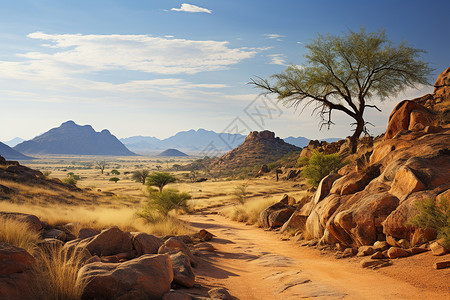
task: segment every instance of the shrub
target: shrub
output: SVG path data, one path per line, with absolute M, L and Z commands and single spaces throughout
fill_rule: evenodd
M 185 210 L 187 207 L 187 200 L 191 199 L 191 195 L 185 192 L 180 192 L 176 190 L 171 189 L 167 189 L 160 192 L 160 191 L 149 189 L 149 199 L 145 205 L 143 210 L 138 215 L 145 218 L 151 222 L 157 219 L 159 215 L 163 216 L 167 216 L 170 211 L 177 209 Z
M 36 244 L 40 238 L 39 233 L 30 229 L 27 223 L 21 222 L 11 218 L 6 218 L 0 217 L 0 241 L 7 243 L 20 248 L 24 249 L 31 254 L 36 250 Z
M 258 222 L 260 214 L 263 210 L 278 201 L 274 199 L 269 199 L 261 198 L 263 199 L 254 200 L 246 202 L 246 203 L 226 208 L 221 211 L 221 215 L 222 214 L 234 221 L 242 222 L 246 222 L 248 224 L 254 224 Z
M 308 183 L 312 185 L 317 186 L 324 177 L 332 173 L 336 172 L 347 163 L 342 161 L 338 154 L 332 154 L 326 155 L 321 152 L 315 151 L 309 160 L 307 165 L 303 168 L 302 173 L 303 176 L 308 179 Z
M 77 182 L 77 180 L 71 177 L 67 178 L 63 178 L 62 181 L 63 183 L 75 186 Z
M 113 177 L 109 179 L 109 181 L 113 181 L 113 182 L 117 183 L 117 181 L 121 180 L 117 177 Z
M 436 201 L 432 199 L 417 202 L 416 207 L 418 211 L 418 214 L 409 220 L 410 224 L 424 229 L 429 228 L 436 230 L 438 234 L 438 238 L 444 238 L 444 243 L 446 247 L 450 247 L 450 199 L 443 198 L 439 201 L 439 205 L 436 205 Z
M 48 171 L 42 171 L 42 172 L 44 176 L 45 177 L 49 177 L 49 175 L 53 172 L 46 170 Z
M 120 175 L 120 172 L 118 170 L 114 169 L 110 172 L 110 173 L 114 175 Z
M 244 204 L 246 202 L 248 193 L 247 189 L 249 184 L 245 183 L 235 187 L 233 194 L 236 197 L 234 197 L 240 204 Z
M 309 158 L 305 156 L 301 157 L 299 157 L 297 161 L 296 167 L 303 167 L 307 165 L 308 165 L 309 161 Z

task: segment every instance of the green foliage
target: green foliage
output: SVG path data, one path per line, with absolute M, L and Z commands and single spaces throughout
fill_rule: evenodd
M 75 180 L 75 183 L 79 180 L 81 179 L 79 175 L 74 174 L 73 172 L 70 172 L 65 175 L 69 176 L 67 177 L 72 179 Z
M 324 177 L 330 174 L 334 173 L 347 163 L 342 161 L 338 154 L 332 154 L 326 155 L 319 151 L 315 151 L 309 160 L 307 165 L 303 168 L 302 173 L 303 176 L 308 179 L 308 183 L 312 185 L 317 186 Z
M 366 32 L 362 27 L 359 32 L 351 31 L 347 34 L 341 36 L 325 35 L 318 35 L 316 39 L 305 45 L 307 51 L 305 65 L 291 65 L 283 73 L 275 74 L 269 80 L 260 78 L 252 79 L 252 84 L 261 89 L 267 94 L 274 94 L 288 107 L 308 106 L 312 104 L 316 107 L 315 111 L 321 120 L 321 126 L 329 127 L 334 124 L 332 120 L 332 111 L 341 111 L 354 119 L 356 128 L 352 137 L 352 152 L 356 150 L 357 139 L 363 132 L 367 132 L 367 123 L 364 119 L 365 108 L 377 108 L 376 106 L 367 104 L 368 100 L 377 99 L 383 100 L 396 95 L 407 87 L 414 87 L 421 84 L 428 84 L 427 78 L 432 70 L 427 63 L 420 59 L 420 55 L 425 51 L 408 46 L 405 42 L 396 45 L 388 39 L 384 30 L 380 30 L 376 32 Z
M 169 173 L 159 172 L 155 172 L 153 173 L 147 177 L 147 185 L 150 186 L 154 186 L 158 187 L 158 188 L 161 193 L 164 187 L 164 186 L 168 184 L 176 181 L 176 177 L 175 177 Z
M 41 173 L 45 176 L 43 177 L 49 177 L 49 175 L 53 172 L 49 171 L 44 171 Z
M 66 177 L 68 178 L 63 178 L 62 181 L 63 183 L 75 186 L 77 184 L 77 180 L 71 177 Z
M 114 169 L 110 172 L 110 173 L 114 175 L 120 175 L 120 172 L 118 170 Z
M 418 211 L 417 215 L 408 220 L 410 224 L 416 227 L 425 228 L 423 229 L 430 228 L 436 230 L 438 234 L 438 238 L 444 238 L 444 243 L 446 247 L 450 247 L 450 199 L 442 198 L 439 203 L 439 205 L 436 205 L 436 201 L 432 199 L 417 202 L 416 207 Z
M 308 165 L 309 161 L 309 158 L 305 156 L 298 158 L 296 166 L 299 167 L 303 167 L 307 165 Z
M 148 176 L 150 172 L 150 171 L 146 169 L 141 169 L 143 170 L 137 170 L 133 172 L 131 178 L 137 182 L 144 184 L 146 183 L 146 179 Z
M 248 194 L 247 187 L 248 189 L 248 183 L 243 183 L 245 184 L 241 184 L 235 187 L 233 194 L 235 199 L 241 204 L 243 204 L 246 202 Z
M 178 209 L 182 210 L 186 210 L 187 206 L 186 200 L 191 199 L 191 195 L 185 192 L 180 192 L 176 190 L 172 189 L 168 189 L 161 191 L 155 190 L 149 187 L 149 195 L 148 200 L 143 209 L 139 214 L 142 217 L 146 219 L 151 222 L 157 220 L 158 216 L 167 216 L 170 211 Z
M 178 169 L 179 171 L 182 166 L 179 164 L 173 164 L 172 168 L 178 171 Z
M 117 177 L 113 177 L 109 179 L 109 181 L 113 181 L 113 182 L 117 183 L 117 181 L 121 180 Z

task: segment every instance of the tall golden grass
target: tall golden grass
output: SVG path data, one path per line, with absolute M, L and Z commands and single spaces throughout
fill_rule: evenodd
M 258 222 L 260 213 L 266 208 L 273 204 L 277 202 L 277 200 L 272 198 L 260 198 L 258 199 L 254 199 L 249 201 L 245 203 L 222 209 L 220 213 L 234 221 L 243 222 L 250 224 L 255 224 Z
M 21 222 L 11 218 L 4 218 L 0 217 L 0 241 L 4 242 L 23 249 L 32 254 L 36 251 L 36 243 L 40 240 L 39 233 L 30 229 L 27 223 Z
M 86 283 L 82 281 L 77 280 L 77 275 L 79 270 L 83 265 L 84 257 L 80 251 L 72 251 L 69 253 L 67 249 L 55 246 L 50 246 L 36 252 L 34 270 L 37 280 L 33 292 L 37 299 L 56 300 L 61 299 L 76 300 L 81 298 L 81 295 Z

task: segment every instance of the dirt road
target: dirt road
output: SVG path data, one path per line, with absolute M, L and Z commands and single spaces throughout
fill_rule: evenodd
M 449 278 L 450 270 L 432 270 L 432 261 L 438 259 L 428 254 L 422 254 L 407 259 L 394 261 L 392 266 L 376 270 L 362 269 L 359 264 L 360 258 L 343 259 L 338 260 L 329 252 L 325 254 L 316 249 L 299 246 L 297 242 L 281 240 L 281 235 L 243 224 L 231 221 L 217 214 L 197 214 L 183 217 L 195 228 L 205 228 L 216 236 L 211 242 L 217 250 L 213 252 L 201 252 L 198 266 L 195 271 L 197 275 L 197 282 L 203 287 L 226 287 L 232 295 L 239 299 L 300 299 L 304 298 L 325 299 L 449 299 L 450 293 Z M 413 264 L 412 272 L 417 268 L 417 274 L 411 274 L 410 265 Z

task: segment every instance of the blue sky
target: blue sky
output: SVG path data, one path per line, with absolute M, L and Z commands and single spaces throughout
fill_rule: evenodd
M 278 105 L 271 99 L 257 98 L 259 91 L 247 84 L 253 76 L 266 77 L 284 70 L 289 63 L 303 64 L 305 51 L 304 44 L 309 42 L 318 34 L 340 34 L 363 27 L 372 32 L 384 27 L 390 39 L 396 42 L 407 41 L 410 45 L 428 51 L 422 57 L 437 71 L 429 80 L 433 83 L 438 74 L 450 66 L 450 41 L 447 32 L 450 1 L 303 1 L 297 0 L 263 1 L 207 0 L 203 1 L 139 0 L 78 1 L 46 0 L 24 1 L 0 1 L 0 105 L 2 112 L 0 120 L 0 141 L 7 141 L 17 136 L 29 139 L 70 119 L 81 125 L 90 124 L 98 131 L 106 128 L 120 138 L 138 135 L 154 136 L 164 138 L 183 130 L 203 128 L 219 132 L 237 130 L 243 133 L 253 130 L 270 129 L 280 137 L 303 136 L 310 138 L 343 137 L 350 135 L 349 118 L 338 114 L 334 118 L 336 125 L 329 130 L 319 131 L 318 120 L 307 111 L 301 113 Z M 388 114 L 399 100 L 419 96 L 432 91 L 432 87 L 423 87 L 405 92 L 392 100 L 381 105 L 383 113 L 371 112 L 365 116 L 374 126 L 372 133 L 379 134 L 385 130 Z

